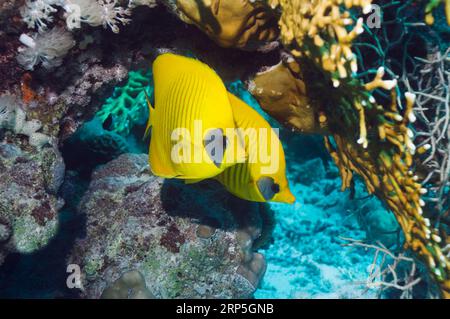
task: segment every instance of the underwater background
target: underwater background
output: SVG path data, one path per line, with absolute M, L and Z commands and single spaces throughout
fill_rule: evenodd
M 351 73 L 353 59 L 331 71 L 319 57 L 334 44 L 333 32 L 320 33 L 327 46 L 300 40 L 301 32 L 295 30 L 296 44 L 288 42 L 285 32 L 294 11 L 289 1 L 213 1 L 217 7 L 204 6 L 204 1 L 97 1 L 117 15 L 102 22 L 85 19 L 80 27 L 59 1 L 8 1 L 0 5 L 0 214 L 0 298 L 415 298 L 448 297 L 450 276 L 448 227 L 450 154 L 449 136 L 450 30 L 443 1 L 432 8 L 426 1 L 366 1 L 382 8 L 380 28 L 366 27 L 370 17 L 359 8 L 340 7 L 341 19 L 358 20 L 358 15 L 365 16 L 366 30 L 354 44 L 353 51 L 359 70 L 347 77 L 340 73 Z M 148 117 L 145 92 L 153 99 L 154 87 L 151 65 L 154 58 L 165 51 L 199 59 L 215 70 L 229 90 L 262 115 L 273 127 L 278 128 L 286 157 L 286 175 L 296 200 L 295 204 L 249 202 L 231 195 L 218 182 L 209 180 L 187 185 L 177 180 L 152 176 L 148 166 L 149 139 L 143 139 Z M 402 93 L 417 92 L 416 125 L 394 117 L 410 108 Z M 371 185 L 395 183 L 386 177 L 378 154 L 387 154 L 398 171 L 392 173 L 402 189 Z M 367 133 L 361 127 L 361 102 L 376 99 L 380 107 L 366 108 Z M 401 152 L 410 152 L 407 129 L 414 133 L 417 153 L 412 160 Z M 68 1 L 92 13 L 99 8 L 82 0 Z M 28 9 L 37 6 L 52 18 L 27 16 Z M 246 22 L 238 27 L 226 20 L 229 13 Z M 377 138 L 383 124 L 392 145 Z M 82 289 L 70 275 L 80 267 Z M 421 185 L 407 180 L 415 175 L 424 181 Z M 396 83 L 380 80 L 383 76 L 396 79 Z M 311 55 L 295 56 L 300 48 Z M 366 138 L 370 142 L 366 153 L 362 147 Z M 316 1 L 299 1 L 313 8 Z M 398 209 L 397 199 L 407 197 Z M 31 34 L 36 31 L 28 41 L 20 35 Z M 326 1 L 333 9 L 338 1 Z M 425 219 L 418 217 L 423 206 Z M 375 86 L 370 91 L 362 82 Z M 188 11 L 197 5 L 199 13 Z M 369 82 L 374 77 L 382 84 Z

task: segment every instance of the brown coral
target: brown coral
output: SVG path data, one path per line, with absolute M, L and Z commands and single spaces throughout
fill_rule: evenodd
M 325 133 L 327 124 L 326 118 L 319 108 L 318 104 L 309 97 L 305 83 L 301 77 L 299 66 L 294 60 L 287 62 L 281 62 L 267 70 L 256 75 L 250 87 L 251 92 L 265 111 L 281 123 L 298 131 L 304 133 Z
M 276 18 L 266 5 L 261 2 L 252 2 L 248 0 L 229 0 L 225 1 L 215 0 L 177 0 L 177 9 L 182 13 L 181 17 L 186 23 L 194 24 L 203 31 L 218 44 L 224 47 L 231 47 L 249 50 L 253 50 L 258 48 L 269 42 L 276 40 L 278 36 L 278 31 Z

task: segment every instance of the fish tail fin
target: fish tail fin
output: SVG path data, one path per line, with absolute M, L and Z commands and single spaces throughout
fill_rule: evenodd
M 152 121 L 153 115 L 152 114 L 154 110 L 154 108 L 151 103 L 147 93 L 145 89 L 144 88 L 144 92 L 146 99 L 147 104 L 149 111 L 149 117 L 143 139 L 146 139 L 148 136 L 152 125 Z

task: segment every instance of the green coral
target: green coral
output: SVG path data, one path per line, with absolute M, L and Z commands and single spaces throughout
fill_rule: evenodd
M 152 75 L 151 68 L 147 69 L 142 69 L 129 72 L 127 82 L 122 86 L 117 86 L 114 90 L 112 96 L 108 98 L 100 110 L 96 115 L 100 118 L 101 122 L 103 123 L 109 118 L 113 119 L 110 128 L 110 129 L 121 135 L 125 136 L 129 134 L 130 130 L 135 124 L 142 123 L 147 117 L 147 110 L 144 90 L 150 96 L 153 92 Z

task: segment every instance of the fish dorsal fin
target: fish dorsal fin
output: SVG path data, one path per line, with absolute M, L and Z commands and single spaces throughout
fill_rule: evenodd
M 154 108 L 151 103 L 148 95 L 145 89 L 144 88 L 144 92 L 146 99 L 147 104 L 149 111 L 149 117 L 148 121 L 144 135 L 143 139 L 147 138 L 149 134 L 151 126 L 152 126 L 152 121 L 154 110 Z

